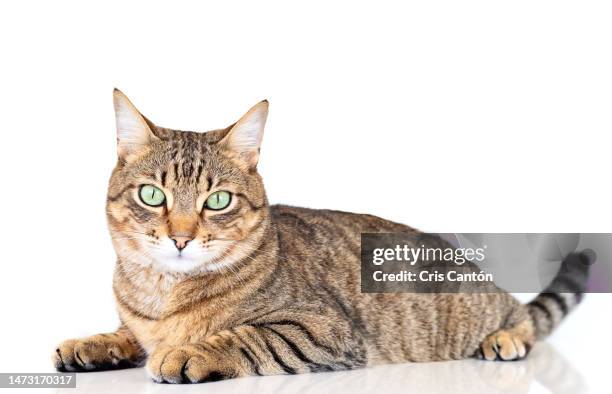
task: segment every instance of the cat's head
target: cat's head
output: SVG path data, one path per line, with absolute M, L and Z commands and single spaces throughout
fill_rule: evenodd
M 162 272 L 185 273 L 216 271 L 224 268 L 249 255 L 258 245 L 268 224 L 269 211 L 262 180 L 256 170 L 268 107 L 267 101 L 259 102 L 229 128 L 200 133 L 172 130 L 156 126 L 139 112 L 124 94 L 115 89 L 114 96 L 117 130 L 118 163 L 111 176 L 107 201 L 107 215 L 113 243 L 120 259 L 156 269 Z

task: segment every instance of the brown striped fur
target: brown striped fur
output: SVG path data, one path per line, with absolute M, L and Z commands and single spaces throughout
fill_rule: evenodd
M 113 285 L 122 326 L 115 333 L 62 342 L 53 358 L 58 370 L 85 371 L 145 364 L 154 381 L 176 383 L 208 381 L 242 376 L 344 370 L 384 363 L 448 360 L 478 356 L 491 360 L 510 360 L 524 357 L 537 337 L 547 334 L 577 301 L 572 290 L 539 299 L 527 307 L 508 294 L 500 291 L 477 294 L 365 294 L 360 291 L 360 233 L 365 232 L 396 232 L 419 233 L 414 229 L 373 216 L 268 204 L 262 180 L 256 169 L 268 102 L 261 102 L 229 128 L 202 133 L 178 131 L 158 127 L 140 115 L 120 91 L 114 92 L 118 119 L 119 160 L 110 180 L 107 207 L 108 224 L 118 257 Z M 196 258 L 182 266 L 182 257 L 166 258 L 168 239 L 176 234 L 193 238 L 188 245 Z M 155 208 L 144 205 L 137 195 L 142 184 L 154 184 L 166 193 L 166 204 Z M 205 197 L 218 190 L 231 191 L 233 198 L 229 208 L 216 212 L 202 207 Z

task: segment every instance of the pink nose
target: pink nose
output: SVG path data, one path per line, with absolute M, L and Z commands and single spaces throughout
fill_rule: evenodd
M 176 236 L 170 235 L 169 237 L 174 241 L 176 248 L 180 251 L 184 249 L 191 240 L 193 240 L 193 237 L 183 236 Z

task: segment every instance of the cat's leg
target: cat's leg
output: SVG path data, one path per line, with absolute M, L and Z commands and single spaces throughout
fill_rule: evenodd
M 365 366 L 365 354 L 361 346 L 354 344 L 348 347 L 345 341 L 343 346 L 324 343 L 316 338 L 311 328 L 299 322 L 287 321 L 256 326 L 245 325 L 222 331 L 208 338 L 203 342 L 159 349 L 153 352 L 147 362 L 146 369 L 155 382 L 180 383 L 195 383 L 220 380 L 243 376 L 258 375 L 293 374 L 320 371 L 344 370 Z
M 53 361 L 56 369 L 61 372 L 86 371 L 94 371 L 127 368 L 138 366 L 145 357 L 145 353 L 139 345 L 127 327 L 121 326 L 116 332 L 96 335 L 84 338 L 68 340 L 61 343 L 57 348 L 53 355 Z
M 490 361 L 511 361 L 523 359 L 529 352 L 535 341 L 535 336 L 533 324 L 531 320 L 525 320 L 511 328 L 505 329 L 501 329 L 487 336 L 481 344 L 477 356 Z

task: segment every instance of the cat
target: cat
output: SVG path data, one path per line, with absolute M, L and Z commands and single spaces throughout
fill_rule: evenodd
M 114 332 L 61 342 L 52 357 L 58 371 L 89 371 L 144 366 L 155 382 L 180 383 L 204 382 L 246 376 L 346 370 L 386 363 L 437 361 L 478 357 L 488 360 L 514 360 L 524 358 L 537 339 L 545 337 L 580 300 L 587 277 L 577 280 L 561 273 L 544 293 L 525 306 L 504 291 L 451 294 L 367 294 L 360 291 L 360 233 L 395 233 L 420 234 L 416 229 L 369 215 L 268 204 L 261 176 L 256 171 L 269 102 L 259 102 L 230 127 L 201 133 L 160 128 L 144 117 L 121 91 L 113 91 L 116 116 L 118 162 L 110 178 L 107 201 L 107 219 L 117 257 L 113 286 L 121 326 Z M 585 268 L 584 255 L 572 254 L 562 264 Z

